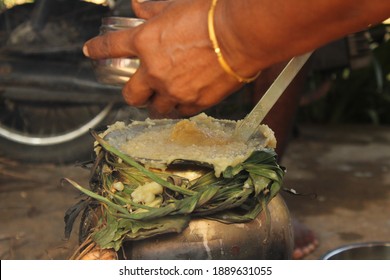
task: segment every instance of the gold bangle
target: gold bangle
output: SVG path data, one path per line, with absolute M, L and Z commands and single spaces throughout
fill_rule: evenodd
M 228 74 L 232 76 L 236 79 L 241 83 L 249 83 L 253 81 L 259 76 L 261 72 L 257 73 L 254 77 L 248 78 L 244 78 L 235 73 L 231 68 L 226 61 L 223 56 L 216 37 L 214 26 L 214 18 L 215 8 L 218 0 L 212 0 L 211 6 L 209 11 L 208 14 L 208 27 L 209 35 L 212 45 L 217 56 L 219 62 L 221 66 Z

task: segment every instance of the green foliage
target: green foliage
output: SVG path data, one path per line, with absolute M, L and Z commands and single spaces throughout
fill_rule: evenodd
M 326 75 L 322 73 L 313 74 L 310 79 L 309 86 L 315 87 L 322 83 L 325 79 L 330 79 L 332 85 L 326 96 L 306 106 L 301 107 L 298 118 L 299 123 L 350 123 L 373 124 L 390 124 L 390 40 L 372 46 L 371 57 L 371 64 L 363 68 L 353 70 L 348 68 L 338 70 Z
M 226 223 L 247 222 L 253 220 L 264 208 L 267 204 L 280 190 L 284 173 L 281 167 L 277 164 L 275 151 L 267 149 L 253 152 L 250 157 L 238 165 L 227 168 L 220 177 L 216 177 L 212 168 L 201 177 L 191 181 L 185 178 L 177 178 L 173 181 L 171 173 L 148 169 L 127 155 L 111 146 L 95 133 L 92 133 L 99 144 L 97 160 L 95 165 L 94 176 L 100 186 L 92 191 L 79 185 L 74 181 L 67 179 L 73 186 L 100 203 L 102 215 L 92 233 L 92 239 L 102 248 L 113 248 L 118 251 L 125 240 L 139 240 L 166 233 L 179 233 L 187 227 L 190 220 L 195 217 L 202 217 L 217 220 Z M 163 192 L 157 195 L 153 205 L 138 203 L 132 199 L 131 194 L 136 188 L 150 182 L 155 182 L 163 186 Z M 124 189 L 119 191 L 112 187 L 116 182 L 122 182 Z

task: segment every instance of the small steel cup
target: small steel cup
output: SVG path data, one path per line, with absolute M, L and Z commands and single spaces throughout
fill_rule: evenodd
M 99 82 L 105 84 L 117 86 L 123 86 L 137 70 L 139 66 L 140 62 L 138 58 L 108 58 L 110 59 L 93 60 L 93 65 L 96 77 Z M 115 17 L 107 17 L 102 19 L 102 23 L 100 29 L 100 36 L 106 33 L 135 27 L 145 22 L 145 20 L 137 18 Z

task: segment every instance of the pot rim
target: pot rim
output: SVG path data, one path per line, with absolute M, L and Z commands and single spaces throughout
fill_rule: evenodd
M 390 241 L 383 241 L 385 242 L 379 241 L 368 241 L 370 242 L 366 242 L 354 243 L 340 246 L 334 249 L 330 250 L 321 257 L 322 260 L 331 260 L 332 257 L 336 255 L 347 251 L 353 249 L 365 248 L 384 247 L 389 247 L 390 249 Z

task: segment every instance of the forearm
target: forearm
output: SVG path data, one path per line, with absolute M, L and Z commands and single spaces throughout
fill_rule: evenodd
M 219 0 L 216 8 L 215 27 L 217 36 L 224 54 L 231 65 L 243 76 L 250 76 L 258 70 L 305 52 L 318 48 L 326 43 L 346 35 L 366 28 L 371 24 L 376 24 L 390 16 L 390 1 L 378 0 L 346 0 L 342 1 L 332 0 L 239 0 Z
M 148 103 L 160 113 L 167 113 L 174 109 L 185 115 L 190 115 L 215 105 L 232 92 L 236 91 L 242 85 L 237 77 L 251 78 L 259 71 L 297 55 L 313 50 L 326 43 L 359 30 L 390 17 L 390 0 L 218 0 L 215 10 L 211 0 L 148 1 L 141 3 L 132 0 L 138 16 L 148 19 L 146 23 L 135 28 L 109 33 L 104 36 L 99 36 L 87 42 L 84 48 L 84 53 L 94 59 L 114 57 L 138 57 L 142 62 L 138 70 L 125 85 L 123 92 L 126 101 L 133 106 L 139 106 Z M 222 53 L 215 54 L 213 49 L 218 45 Z

